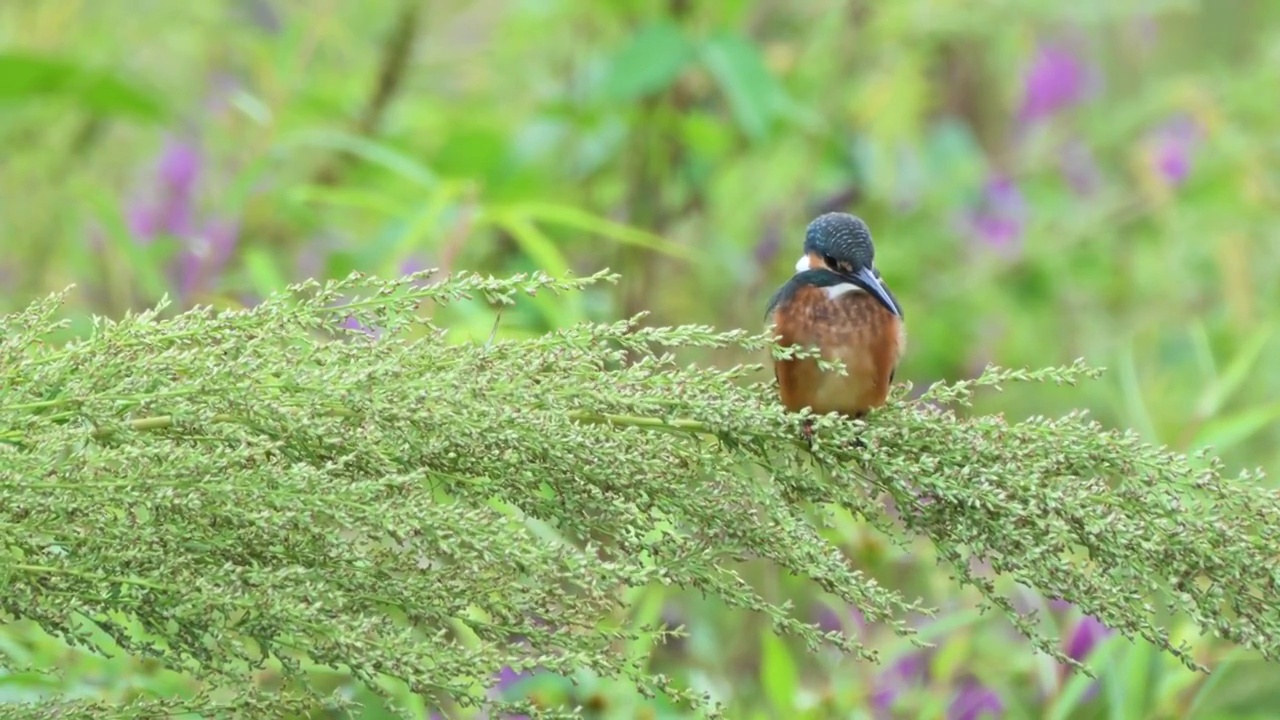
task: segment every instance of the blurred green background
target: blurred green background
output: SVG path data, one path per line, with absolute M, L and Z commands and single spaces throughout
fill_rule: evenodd
M 883 275 L 905 307 L 911 343 L 899 377 L 916 385 L 974 375 L 987 364 L 1042 366 L 1081 358 L 1110 370 L 1102 381 L 1073 389 L 1032 386 L 980 398 L 978 409 L 1017 418 L 1087 407 L 1101 421 L 1184 451 L 1212 445 L 1231 468 L 1280 469 L 1280 369 L 1272 365 L 1280 307 L 1280 228 L 1274 223 L 1280 151 L 1280 4 L 1261 0 L 882 0 L 581 1 L 7 0 L 0 7 L 0 304 L 6 312 L 74 282 L 71 334 L 87 331 L 91 313 L 114 316 L 153 305 L 167 292 L 176 305 L 247 306 L 291 281 L 367 272 L 391 276 L 426 267 L 504 275 L 538 268 L 556 275 L 614 268 L 624 281 L 575 298 L 537 298 L 504 315 L 500 332 L 513 336 L 649 311 L 648 323 L 760 328 L 766 298 L 791 272 L 808 220 L 827 209 L 856 212 L 871 224 Z M 882 667 L 802 653 L 762 631 L 759 623 L 697 598 L 637 592 L 638 612 L 687 626 L 692 637 L 654 651 L 654 667 L 709 692 L 743 718 L 952 717 L 1262 718 L 1280 715 L 1280 671 L 1181 627 L 1217 675 L 1195 676 L 1144 644 L 1131 645 L 1067 606 L 1023 593 L 1020 603 L 1047 606 L 1073 656 L 1091 655 L 1100 679 L 1073 676 L 1032 650 L 1000 619 L 977 615 L 923 546 L 908 554 L 852 522 L 835 536 L 860 568 L 944 608 L 920 627 L 938 647 L 923 653 L 766 569 L 756 578 L 823 622 L 859 634 L 884 653 Z M 71 653 L 19 622 L 0 635 L 0 652 L 65 674 L 0 673 L 0 703 L 60 692 L 116 698 L 188 689 L 188 680 L 137 662 Z M 583 703 L 600 717 L 681 717 L 674 709 L 604 680 L 509 676 L 500 691 Z M 465 303 L 436 315 L 464 338 L 489 336 L 494 309 Z M 761 361 L 708 355 L 705 362 Z

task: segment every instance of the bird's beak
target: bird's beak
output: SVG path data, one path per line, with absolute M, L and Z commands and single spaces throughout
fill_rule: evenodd
M 863 267 L 853 273 L 852 278 L 856 284 L 874 296 L 884 307 L 897 316 L 902 317 L 901 310 L 892 296 L 876 276 L 870 267 Z

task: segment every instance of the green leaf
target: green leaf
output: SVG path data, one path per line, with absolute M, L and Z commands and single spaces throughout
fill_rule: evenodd
M 16 704 L 34 704 L 45 698 L 61 689 L 60 684 L 51 675 L 33 670 L 18 671 L 0 670 L 0 702 L 7 705 Z
M 1259 701 L 1261 693 L 1252 692 L 1231 681 L 1244 678 L 1246 687 L 1249 683 L 1249 669 L 1263 671 L 1258 674 L 1269 679 L 1273 674 L 1269 665 L 1255 661 L 1246 661 L 1242 663 L 1242 656 L 1249 652 L 1247 648 L 1235 647 L 1216 663 L 1212 674 L 1202 682 L 1193 696 L 1187 709 L 1186 717 L 1198 717 L 1197 712 L 1206 702 L 1211 708 L 1216 704 L 1215 699 L 1221 695 L 1228 699 L 1225 704 L 1248 707 L 1252 702 L 1261 705 Z M 1264 683 L 1271 693 L 1275 693 L 1277 689 L 1276 683 L 1268 681 Z M 1242 676 L 1238 671 L 1242 665 L 1246 671 Z M 1275 706 L 1276 700 L 1272 700 L 1269 705 Z M 1219 706 L 1220 711 L 1228 708 Z
M 356 254 L 357 265 L 362 268 L 397 274 L 396 261 L 402 260 L 417 243 L 421 239 L 435 226 L 439 219 L 440 209 L 434 202 L 412 207 L 412 212 L 389 223 L 387 227 L 370 241 L 364 244 Z
M 1092 678 L 1081 671 L 1071 674 L 1047 711 L 1045 720 L 1066 720 L 1081 706 L 1090 687 L 1099 681 L 1097 677 Z M 1123 636 L 1115 635 L 1098 644 L 1084 661 L 1096 671 L 1107 672 L 1107 667 L 1120 642 L 1127 642 Z
M 314 131 L 295 134 L 287 138 L 275 147 L 273 152 L 283 155 L 298 149 L 321 148 L 346 152 L 370 163 L 382 167 L 407 180 L 426 188 L 434 187 L 438 180 L 436 174 L 424 164 L 398 149 L 351 133 L 332 131 Z
M 1201 417 L 1213 417 L 1239 389 L 1250 376 L 1274 330 L 1271 326 L 1256 329 L 1249 337 L 1219 377 L 1206 390 L 1198 402 L 1196 412 Z
M 507 209 L 480 213 L 477 219 L 477 224 L 488 222 L 505 230 L 516 242 L 525 257 L 538 269 L 554 277 L 563 277 L 571 272 L 570 263 L 556 242 L 527 217 Z M 581 297 L 557 299 L 548 294 L 541 294 L 530 299 L 528 304 L 537 309 L 548 326 L 555 327 L 570 323 L 581 316 Z
M 281 273 L 273 255 L 266 249 L 260 246 L 250 246 L 243 252 L 242 261 L 254 289 L 258 294 L 265 296 L 282 289 L 289 283 L 286 277 Z
M 287 191 L 286 198 L 289 202 L 304 204 L 309 203 L 351 209 L 356 209 L 386 215 L 396 215 L 402 211 L 402 206 L 383 193 L 367 189 L 346 187 L 331 187 L 316 185 L 301 185 Z
M 956 633 L 949 637 L 947 641 L 939 646 L 930 661 L 933 676 L 948 678 L 957 676 L 964 670 L 964 666 L 970 662 L 973 654 L 973 644 L 969 633 Z
M 1098 674 L 1103 682 L 1104 692 L 1108 700 L 1108 710 L 1112 719 L 1143 717 L 1148 717 L 1155 688 L 1160 678 L 1159 655 L 1148 642 L 1135 642 L 1126 646 L 1124 652 L 1114 654 L 1115 662 L 1107 672 Z
M 573 206 L 534 201 L 505 206 L 506 211 L 517 213 L 528 218 L 550 224 L 563 226 L 598 235 L 618 243 L 633 245 L 683 259 L 693 259 L 697 256 L 693 250 L 668 240 L 656 234 L 597 216 Z
M 925 174 L 930 178 L 927 184 L 931 192 L 942 193 L 954 202 L 961 202 L 969 188 L 979 183 L 986 168 L 986 159 L 981 146 L 968 126 L 956 120 L 945 119 L 938 122 L 927 136 L 924 151 Z M 951 182 L 943 183 L 939 181 L 945 177 Z
M 761 681 L 766 696 L 777 711 L 785 715 L 794 709 L 796 705 L 795 701 L 799 686 L 799 673 L 794 659 L 781 639 L 771 631 L 762 632 Z
M 340 250 L 329 253 L 325 261 L 324 278 L 329 279 L 336 279 L 345 277 L 358 268 L 358 263 L 354 252 L 345 250 Z
M 692 58 L 694 48 L 679 26 L 664 19 L 639 29 L 611 60 L 604 82 L 604 93 L 607 98 L 618 101 L 631 100 L 664 90 L 672 84 Z
M 1196 318 L 1191 321 L 1189 333 L 1193 356 L 1201 372 L 1209 379 L 1216 377 L 1218 372 L 1217 365 L 1212 353 L 1211 344 L 1207 328 L 1202 319 Z
M 900 143 L 913 144 L 921 137 L 923 115 L 931 97 L 926 68 L 920 59 L 907 55 L 886 67 L 878 68 L 870 73 L 856 97 L 851 100 L 851 109 L 863 128 L 877 141 L 894 146 Z
M 440 148 L 432 154 L 432 165 L 438 173 L 445 177 L 461 177 L 487 180 L 488 184 L 496 183 L 508 169 L 510 158 L 510 134 L 506 128 L 485 120 L 467 118 L 454 121 L 444 137 L 440 139 Z
M 88 68 L 63 59 L 16 53 L 0 53 L 0 102 L 22 102 L 40 99 L 61 99 L 77 104 L 87 111 L 100 115 L 128 117 L 148 121 L 159 121 L 167 114 L 160 96 L 110 72 Z
M 1197 432 L 1193 444 L 1197 448 L 1211 447 L 1218 451 L 1223 451 L 1247 440 L 1254 435 L 1280 419 L 1280 402 L 1255 407 L 1222 417 L 1217 417 L 1204 423 Z
M 125 259 L 133 283 L 148 298 L 158 298 L 169 292 L 170 284 L 164 272 L 163 244 L 146 245 L 138 240 L 128 228 L 120 212 L 103 193 L 93 193 L 86 199 L 97 212 L 97 219 L 102 222 L 107 249 Z
M 1121 405 L 1128 423 L 1147 438 L 1153 440 L 1158 440 L 1160 436 L 1156 429 L 1146 403 L 1142 395 L 1132 343 L 1130 343 L 1121 350 L 1118 360 L 1119 371 L 1117 375 L 1120 386 Z
M 920 628 L 912 637 L 917 641 L 931 643 L 961 629 L 981 621 L 981 613 L 974 608 L 942 615 Z M 899 636 L 885 643 L 881 650 L 884 665 L 889 665 L 906 656 L 921 651 L 912 641 L 911 637 Z
M 541 270 L 553 276 L 562 276 L 570 272 L 570 265 L 566 257 L 554 241 L 524 215 L 507 210 L 485 212 L 483 218 L 509 233 L 526 256 Z
M 644 587 L 635 589 L 630 598 L 633 609 L 631 623 L 635 626 L 640 627 L 657 625 L 661 620 L 663 606 L 666 600 L 667 594 L 663 588 L 657 587 Z M 652 650 L 655 644 L 648 636 L 638 637 L 627 643 L 627 651 L 628 657 L 634 660 L 641 660 L 647 657 Z
M 737 125 L 752 141 L 759 141 L 766 136 L 783 100 L 782 88 L 768 70 L 758 48 L 746 38 L 736 34 L 721 34 L 706 41 L 701 48 L 701 60 L 726 97 Z

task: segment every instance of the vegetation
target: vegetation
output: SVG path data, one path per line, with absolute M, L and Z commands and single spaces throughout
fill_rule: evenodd
M 0 340 L 0 521 L 4 579 L 0 714 L 268 714 L 469 717 L 462 700 L 572 708 L 596 717 L 685 717 L 719 702 L 727 717 L 843 717 L 855 713 L 931 717 L 1260 717 L 1276 703 L 1275 487 L 1257 468 L 1277 466 L 1280 373 L 1271 367 L 1280 249 L 1275 227 L 1280 11 L 1269 3 L 829 2 L 631 3 L 317 3 L 305 10 L 269 0 L 154 4 L 48 0 L 0 6 L 0 133 L 10 151 L 0 169 L 0 299 L 9 311 Z M 910 318 L 908 352 L 893 403 L 861 424 L 821 420 L 811 453 L 773 401 L 760 311 L 793 262 L 805 222 L 826 208 L 856 211 L 873 227 L 881 270 Z
M 1271 544 L 1280 503 L 1249 480 L 1225 484 L 1216 471 L 1073 417 L 1011 424 L 986 416 L 962 419 L 934 403 L 966 402 L 974 387 L 1017 378 L 1074 382 L 1082 367 L 1033 374 L 994 372 L 899 403 L 867 425 L 825 416 L 809 463 L 796 417 L 780 410 L 769 382 L 740 383 L 761 365 L 719 371 L 678 363 L 660 346 L 769 348 L 769 335 L 718 334 L 705 327 L 641 328 L 634 323 L 584 324 L 532 339 L 457 345 L 413 313 L 421 300 L 455 300 L 477 292 L 504 306 L 516 292 L 562 291 L 586 284 L 520 278 L 504 283 L 468 276 L 414 290 L 419 273 L 398 284 L 332 283 L 315 293 L 303 285 L 240 313 L 197 309 L 161 323 L 150 313 L 102 325 L 91 339 L 56 348 L 42 342 L 54 302 L 33 307 L 4 327 L 10 381 L 0 399 L 11 424 L 1 435 L 10 446 L 0 476 L 8 492 L 5 612 L 92 648 L 103 634 L 120 650 L 158 659 L 210 682 L 205 693 L 231 688 L 234 699 L 199 710 L 239 709 L 262 700 L 244 680 L 248 668 L 268 666 L 295 682 L 305 664 L 348 669 L 371 687 L 385 676 L 437 705 L 481 706 L 499 668 L 626 677 L 644 691 L 706 709 L 698 694 L 649 675 L 644 662 L 661 627 L 637 623 L 622 595 L 656 587 L 698 590 L 734 609 L 762 614 L 768 626 L 816 651 L 826 641 L 869 662 L 878 659 L 864 644 L 823 628 L 744 583 L 739 564 L 763 560 L 909 638 L 906 614 L 928 610 L 852 568 L 819 529 L 859 519 L 894 539 L 919 535 L 932 541 L 940 557 L 1047 653 L 1074 667 L 1077 663 L 1034 627 L 1035 613 L 1020 612 L 975 561 L 1056 598 L 1067 598 L 1108 625 L 1157 644 L 1197 669 L 1190 647 L 1172 645 L 1151 598 L 1162 597 L 1205 629 L 1273 658 L 1280 650 L 1280 629 L 1271 600 L 1278 590 Z M 352 343 L 312 335 L 353 318 Z M 428 332 L 410 343 L 397 336 L 418 321 Z M 778 705 L 791 690 L 765 687 Z

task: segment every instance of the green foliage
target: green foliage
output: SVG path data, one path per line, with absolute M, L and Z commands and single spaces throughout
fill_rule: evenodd
M 883 274 L 909 312 L 911 345 L 898 376 L 920 386 L 979 375 L 986 366 L 1048 368 L 1082 358 L 1111 372 L 1077 386 L 1014 382 L 954 410 L 1017 419 L 1085 408 L 1107 428 L 1133 428 L 1145 441 L 1190 454 L 1208 448 L 1230 469 L 1268 467 L 1267 489 L 1280 466 L 1280 375 L 1275 364 L 1280 243 L 1273 216 L 1279 200 L 1280 4 L 1263 2 L 819 0 L 481 2 L 291 3 L 280 0 L 220 0 L 198 3 L 45 0 L 0 3 L 0 144 L 0 313 L 75 283 L 49 350 L 93 332 L 93 314 L 116 318 L 172 297 L 161 318 L 199 304 L 249 308 L 293 281 L 340 279 L 355 271 L 395 278 L 419 266 L 499 275 L 619 269 L 622 281 L 556 297 L 544 293 L 513 306 L 467 302 L 435 307 L 431 318 L 454 341 L 527 341 L 586 320 L 607 323 L 646 312 L 645 325 L 757 328 L 762 304 L 789 272 L 804 224 L 820 209 L 850 209 L 870 221 Z M 981 593 L 948 579 L 949 564 L 927 537 L 895 545 L 855 514 L 832 508 L 820 533 L 856 569 L 940 612 L 906 619 L 929 652 L 769 561 L 743 561 L 742 580 L 771 603 L 843 632 L 883 658 L 883 665 L 785 640 L 786 663 L 763 616 L 660 583 L 620 593 L 633 625 L 684 625 L 688 638 L 626 644 L 628 656 L 726 705 L 732 717 L 966 716 L 976 703 L 1012 717 L 1269 717 L 1277 704 L 1280 673 L 1254 651 L 1206 635 L 1185 615 L 1170 615 L 1161 626 L 1214 674 L 1206 676 L 1149 642 L 1091 638 L 1091 618 L 1018 585 L 1001 586 L 1019 610 L 1034 609 L 1074 658 L 1092 647 L 1096 681 L 1028 648 L 1000 613 L 976 615 Z M 51 696 L 118 701 L 191 695 L 192 679 L 135 657 L 73 651 L 25 622 L 0 627 L 0 654 L 32 673 L 0 673 L 0 704 Z M 582 706 L 603 716 L 687 717 L 668 701 L 641 697 L 632 683 L 579 669 L 569 678 L 538 673 L 504 689 L 503 696 Z M 1085 95 L 1032 122 L 1021 113 L 1041 50 L 1052 45 L 1081 62 Z M 999 176 L 1018 190 L 1012 239 L 966 227 Z M 391 718 L 387 704 L 340 673 L 309 668 L 306 683 L 365 704 L 355 718 Z M 679 361 L 724 368 L 760 358 L 735 344 L 673 349 Z M 179 193 L 174 168 L 189 149 L 199 151 L 193 184 Z M 192 264 L 228 236 L 236 242 L 223 263 Z M 1170 149 L 1161 133 L 1173 121 L 1196 128 Z M 1070 87 L 1059 71 L 1040 86 Z
M 161 101 L 155 96 L 125 80 L 105 72 L 95 71 L 58 59 L 36 57 L 4 52 L 0 57 L 0 103 L 29 102 L 53 99 L 62 100 L 80 111 L 108 116 L 120 116 L 134 119 L 157 120 L 164 116 Z
M 990 369 L 976 380 L 936 384 L 915 400 L 902 396 L 864 423 L 820 416 L 811 450 L 799 438 L 800 417 L 783 412 L 762 364 L 720 369 L 676 360 L 674 351 L 731 346 L 766 357 L 770 335 L 703 327 L 583 323 L 532 338 L 453 342 L 417 309 L 476 298 L 506 309 L 518 296 L 577 292 L 611 274 L 559 281 L 540 274 L 498 280 L 462 273 L 429 285 L 427 271 L 390 282 L 361 278 L 297 285 L 249 310 L 218 312 L 202 306 L 164 320 L 156 311 L 96 322 L 92 336 L 59 347 L 42 341 L 56 328 L 57 296 L 3 319 L 0 347 L 0 474 L 5 612 L 87 649 L 152 658 L 203 681 L 202 695 L 181 702 L 147 695 L 115 710 L 145 715 L 176 703 L 202 713 L 248 707 L 269 694 L 248 680 L 263 669 L 280 676 L 279 699 L 296 710 L 325 698 L 306 677 L 318 667 L 346 672 L 395 703 L 408 691 L 444 708 L 477 706 L 574 716 L 488 695 L 501 667 L 618 678 L 674 703 L 709 710 L 704 694 L 648 669 L 649 650 L 670 634 L 651 621 L 636 624 L 631 594 L 654 586 L 697 590 L 732 610 L 758 615 L 778 637 L 764 639 L 761 670 L 767 699 L 784 713 L 803 678 L 785 640 L 816 654 L 829 646 L 877 661 L 874 647 L 818 626 L 744 581 L 746 563 L 762 562 L 821 590 L 909 640 L 922 643 L 906 620 L 932 609 L 856 570 L 823 533 L 849 512 L 896 542 L 925 537 L 962 584 L 974 587 L 1047 654 L 1072 663 L 1031 615 L 1014 607 L 1009 581 L 1070 601 L 1129 636 L 1144 638 L 1193 667 L 1199 664 L 1165 630 L 1171 614 L 1273 659 L 1280 648 L 1272 549 L 1280 503 L 1248 476 L 1228 481 L 1215 461 L 1183 457 L 1073 415 L 1011 423 L 997 416 L 958 416 L 977 390 L 1019 382 L 1072 383 L 1097 373 L 1082 365 L 1034 372 Z M 51 718 L 65 708 L 49 704 L 35 709 Z

